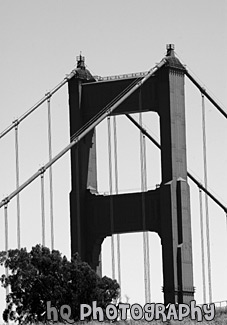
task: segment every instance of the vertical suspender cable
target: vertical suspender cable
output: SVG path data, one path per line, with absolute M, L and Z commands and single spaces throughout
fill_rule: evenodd
M 15 147 L 16 173 L 16 189 L 20 188 L 19 187 L 19 151 L 18 132 L 18 120 L 14 121 L 15 127 Z M 20 227 L 20 201 L 19 192 L 16 197 L 17 207 L 17 246 L 19 250 L 21 248 L 21 244 Z
M 141 171 L 141 181 L 142 201 L 142 214 L 143 234 L 143 242 L 144 262 L 144 274 L 145 294 L 145 303 L 148 303 L 150 299 L 149 294 L 150 291 L 149 288 L 150 285 L 148 277 L 149 273 L 148 268 L 148 259 L 147 261 L 148 255 L 147 250 L 148 242 L 147 238 L 148 239 L 146 231 L 145 232 L 146 227 L 145 220 L 146 216 L 145 207 L 145 193 L 146 177 L 145 172 L 146 174 L 145 165 L 145 150 L 142 132 L 140 130 L 140 151 Z M 142 102 L 141 93 L 141 89 L 140 87 L 139 96 L 139 111 L 140 109 L 139 116 L 139 122 L 142 127 Z
M 205 259 L 204 246 L 204 242 L 203 219 L 203 214 L 202 197 L 202 191 L 200 187 L 199 189 L 199 194 L 200 212 L 200 220 L 201 238 L 201 246 L 202 264 L 202 274 L 203 292 L 203 302 L 205 305 L 206 301 L 206 291 L 205 274 Z
M 49 171 L 49 177 L 50 201 L 50 217 L 51 235 L 51 250 L 55 249 L 54 248 L 54 235 L 53 210 L 53 187 L 52 170 L 52 166 L 50 166 Z M 49 96 L 47 101 L 48 107 L 48 141 L 49 157 L 49 161 L 51 161 L 52 157 L 52 140 L 51 121 L 51 113 L 50 102 L 50 98 Z
M 117 150 L 117 135 L 116 116 L 114 116 L 113 119 L 113 124 L 114 142 L 114 155 L 115 173 L 115 190 L 116 196 L 118 193 L 118 169 Z M 118 282 L 121 289 L 121 269 L 120 250 L 120 234 L 117 234 L 117 252 L 118 270 Z M 119 298 L 120 302 L 121 300 L 121 295 Z
M 8 202 L 6 202 L 6 204 L 4 206 L 4 210 L 5 226 L 5 250 L 8 258 L 8 251 L 9 247 L 8 242 L 9 244 L 8 233 Z M 9 271 L 8 267 L 5 267 L 5 274 L 7 278 L 9 275 Z M 7 286 L 6 289 L 6 297 L 9 293 L 9 286 Z
M 41 207 L 42 223 L 42 245 L 45 246 L 45 208 L 44 191 L 44 169 L 40 175 L 41 183 Z
M 143 152 L 143 148 L 142 135 L 140 131 L 140 151 L 141 169 L 141 182 L 142 200 L 142 214 L 143 232 L 143 245 L 144 263 L 144 276 L 145 294 L 145 303 L 148 303 L 148 293 L 147 274 L 147 255 L 146 244 L 145 225 L 145 209 L 144 190 L 144 175 L 143 156 L 144 158 Z M 140 124 L 141 122 L 141 117 L 142 117 L 140 112 Z
M 226 228 L 227 226 L 227 211 L 225 209 L 226 222 Z M 226 302 L 226 308 L 227 306 L 227 300 Z
M 114 114 L 113 120 L 114 146 L 114 157 L 115 175 L 115 193 L 118 194 L 118 170 L 117 151 L 117 124 L 116 117 Z M 117 257 L 118 275 L 118 282 L 121 289 L 121 263 L 120 240 L 120 236 L 121 235 L 117 234 Z M 121 293 L 119 299 L 121 302 Z
M 109 166 L 109 182 L 110 202 L 110 224 L 111 230 L 111 247 L 112 267 L 112 278 L 115 279 L 115 257 L 114 238 L 114 233 L 113 235 L 114 229 L 114 222 L 113 217 L 114 219 L 113 212 L 113 189 L 112 182 L 113 184 L 112 173 L 112 159 L 111 140 L 111 128 L 110 119 L 109 115 L 107 119 L 108 131 L 108 146 Z
M 209 216 L 208 201 L 208 197 L 209 196 L 205 195 L 205 201 L 206 221 L 206 225 L 207 245 L 207 249 L 208 269 L 208 276 L 209 296 L 209 301 L 211 304 L 212 300 L 212 294 L 211 275 L 211 267 L 210 248 L 210 241 L 209 222 Z M 207 190 L 208 186 L 207 181 L 207 161 L 206 142 L 206 133 L 205 114 L 205 106 L 204 95 L 205 94 L 201 93 L 202 97 L 202 119 L 203 139 L 203 148 L 204 168 L 204 182 L 206 190 Z
M 226 214 L 226 227 L 227 225 L 227 212 L 225 212 Z
M 75 148 L 75 166 L 76 184 L 76 213 L 78 217 L 77 216 L 76 224 L 77 230 L 78 228 L 77 234 L 77 238 L 78 252 L 81 253 L 82 249 L 81 230 L 81 216 L 80 197 L 80 182 L 79 178 L 80 170 L 80 166 L 79 161 L 80 163 L 79 156 L 79 148 L 78 144 Z
M 146 249 L 147 259 L 146 257 L 147 265 L 147 274 L 148 292 L 148 303 L 152 302 L 151 301 L 150 283 L 150 265 L 149 248 L 149 234 L 147 230 L 145 233 L 146 245 Z M 147 189 L 147 175 L 146 158 L 146 139 L 144 133 L 143 135 L 143 142 L 144 160 L 144 190 L 146 193 Z

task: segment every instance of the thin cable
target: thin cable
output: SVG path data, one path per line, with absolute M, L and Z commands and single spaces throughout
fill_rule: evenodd
M 226 217 L 226 228 L 227 226 L 227 212 L 225 213 Z
M 148 277 L 148 272 L 147 255 L 148 257 L 147 250 L 147 236 L 145 230 L 146 230 L 145 217 L 146 219 L 145 204 L 145 198 L 144 194 L 145 190 L 145 173 L 144 164 L 145 156 L 143 139 L 143 135 L 141 131 L 140 132 L 140 155 L 141 175 L 141 182 L 142 202 L 142 217 L 143 237 L 143 243 L 144 263 L 144 275 L 145 295 L 145 303 L 149 303 L 149 298 L 148 293 L 149 291 L 148 286 L 149 288 Z M 139 97 L 139 123 L 142 127 L 142 103 L 141 90 L 140 88 Z
M 134 87 L 132 88 L 110 107 L 107 104 L 106 109 L 102 110 L 101 116 L 99 113 L 87 123 L 75 133 L 71 139 L 70 143 L 60 151 L 57 155 L 53 157 L 51 161 L 50 161 L 44 165 L 45 170 L 47 169 L 57 161 L 63 156 L 83 138 L 93 129 L 117 108 L 121 104 L 130 96 L 143 85 L 143 83 L 151 77 L 156 72 L 163 66 L 164 66 L 166 62 L 164 59 L 152 69 L 148 73 L 142 80 L 138 81 Z M 16 190 L 15 190 L 9 195 L 0 202 L 0 208 L 3 206 L 6 199 L 9 201 L 36 179 L 42 172 L 41 168 L 28 179 Z M 92 124 L 91 120 L 93 120 Z
M 64 78 L 62 82 L 61 82 L 53 89 L 38 102 L 24 113 L 24 114 L 17 119 L 18 123 L 19 123 L 25 119 L 26 118 L 42 104 L 47 100 L 49 96 L 51 96 L 55 93 L 65 84 L 72 78 L 77 74 L 76 70 L 74 70 Z M 0 133 L 0 139 L 4 136 L 15 127 L 13 122 L 10 126 L 8 126 L 5 130 Z
M 6 202 L 4 206 L 4 210 L 5 226 L 5 250 L 7 258 L 8 258 L 9 241 L 8 230 L 8 202 Z M 9 275 L 9 268 L 7 267 L 5 267 L 5 275 L 7 279 Z M 7 286 L 6 289 L 6 297 L 9 293 L 9 286 Z
M 42 223 L 42 246 L 45 246 L 45 208 L 44 191 L 44 171 L 43 171 L 40 176 L 41 182 L 41 207 Z
M 82 250 L 81 230 L 81 214 L 80 195 L 80 190 L 79 192 L 80 186 L 80 182 L 79 177 L 80 173 L 79 154 L 79 146 L 76 146 L 75 149 L 75 168 L 76 182 L 75 186 L 76 190 L 76 211 L 77 219 L 76 217 L 77 236 L 77 242 L 78 252 L 80 253 Z
M 135 80 L 129 85 L 119 94 L 102 109 L 92 118 L 79 130 L 72 136 L 71 137 L 71 141 L 72 141 L 78 136 L 78 132 L 82 132 L 86 129 L 87 129 L 97 121 L 102 121 L 105 117 L 109 115 L 126 99 L 133 93 L 143 85 L 143 83 L 151 77 L 157 71 L 163 66 L 165 65 L 166 61 L 164 58 L 160 63 L 159 63 L 153 68 L 149 70 L 145 77 L 140 77 Z
M 49 171 L 49 179 L 50 187 L 49 185 L 50 193 L 50 218 L 51 236 L 51 250 L 55 249 L 54 248 L 54 225 L 53 218 L 54 220 L 53 213 L 53 185 L 52 170 L 52 166 L 50 166 Z M 52 159 L 52 137 L 51 118 L 51 113 L 50 100 L 50 96 L 47 101 L 48 109 L 48 141 L 49 157 L 49 161 L 53 160 Z
M 199 84 L 191 75 L 186 69 L 185 75 L 186 73 L 186 75 L 194 84 L 201 92 L 201 93 L 207 97 L 207 98 L 217 109 L 226 119 L 227 117 L 227 113 L 213 98 L 207 93 L 206 89 Z
M 94 123 L 95 120 L 100 117 L 106 112 L 108 112 L 107 116 L 108 115 L 110 115 L 111 111 L 111 107 L 114 105 L 123 97 L 137 85 L 141 79 L 142 78 L 138 78 L 135 80 L 130 84 L 120 93 L 112 100 L 99 112 L 84 125 L 81 129 L 82 131 L 84 130 Z M 75 134 L 71 136 L 71 141 L 73 141 L 77 135 L 77 131 Z
M 208 99 L 220 112 L 221 114 L 227 118 L 227 115 L 225 106 L 216 96 L 202 81 L 196 74 L 188 65 L 184 64 L 183 64 L 186 70 L 186 75 L 194 84 Z M 175 52 L 175 53 L 180 60 L 182 63 L 183 61 L 176 51 Z M 214 97 L 212 98 L 207 92 L 207 88 L 211 94 Z M 188 70 L 192 71 L 191 72 L 191 74 L 190 74 Z M 195 76 L 194 78 L 192 75 L 192 74 Z M 219 104 L 217 102 L 218 100 Z
M 16 189 L 20 188 L 19 187 L 19 150 L 18 131 L 18 121 L 14 121 L 15 125 L 15 152 L 16 170 Z M 18 192 L 16 199 L 17 205 L 17 246 L 19 250 L 21 247 L 21 238 L 20 234 L 21 230 L 20 223 L 20 197 Z
M 113 189 L 112 182 L 113 184 L 112 173 L 112 156 L 111 137 L 111 132 L 110 117 L 107 118 L 108 132 L 108 146 L 109 166 L 109 182 L 110 202 L 110 224 L 111 230 L 111 247 L 112 267 L 112 278 L 115 279 L 115 258 L 114 239 L 114 224 L 113 205 Z
M 150 261 L 149 244 L 149 233 L 147 230 L 145 233 L 146 243 L 146 247 L 147 259 L 146 257 L 147 263 L 147 273 L 148 291 L 148 303 L 152 302 L 151 301 L 151 297 L 150 282 Z M 144 191 L 147 191 L 147 175 L 146 158 L 146 140 L 145 135 L 143 135 L 143 139 L 144 157 Z
M 226 219 L 226 231 L 227 229 L 227 212 L 225 213 Z
M 190 172 L 187 172 L 187 176 L 200 188 L 201 188 L 203 192 L 207 194 L 221 209 L 223 209 L 226 214 L 227 214 L 227 206 L 226 206 L 222 203 L 207 189 L 202 185 L 201 181 L 200 181 L 193 176 Z M 147 132 L 144 128 L 140 126 L 138 122 L 128 114 L 125 114 L 125 115 L 136 127 L 140 129 L 145 136 L 151 141 L 154 143 L 157 148 L 161 149 L 161 145 L 152 137 L 152 135 Z M 213 190 L 212 192 L 214 192 Z
M 144 179 L 143 160 L 143 149 L 142 145 L 140 145 L 140 149 L 141 165 L 141 182 L 142 200 L 142 214 L 143 232 L 143 244 L 144 262 L 144 276 L 145 294 L 145 303 L 148 303 L 148 277 L 147 258 L 147 241 L 145 229 L 145 207 L 144 188 Z
M 117 129 L 116 116 L 114 116 L 113 119 L 113 125 L 114 143 L 114 157 L 115 175 L 115 191 L 116 195 L 117 195 L 119 191 L 118 186 L 118 168 L 117 143 Z M 117 234 L 117 253 L 118 271 L 118 282 L 121 289 L 121 264 L 120 245 L 120 234 Z M 121 301 L 121 291 L 120 294 L 119 301 Z
M 202 191 L 199 187 L 199 194 L 200 212 L 200 220 L 201 238 L 201 246 L 202 264 L 202 274 L 203 292 L 203 302 L 205 305 L 206 301 L 206 287 L 205 270 L 205 260 L 204 243 L 204 235 L 203 226 L 204 228 L 203 219 L 203 214 L 202 197 Z
M 213 302 L 212 301 L 212 293 L 211 274 L 211 266 L 210 247 L 210 240 L 209 221 L 209 214 L 208 201 L 208 197 L 209 196 L 205 195 L 205 201 L 206 221 L 206 225 L 207 245 L 207 250 L 208 270 L 208 275 L 209 295 L 209 303 Z M 206 141 L 206 132 L 205 113 L 205 108 L 204 95 L 205 94 L 201 93 L 202 97 L 202 120 L 203 140 L 203 152 L 204 172 L 204 183 L 206 190 L 208 186 L 207 173 L 207 160 Z

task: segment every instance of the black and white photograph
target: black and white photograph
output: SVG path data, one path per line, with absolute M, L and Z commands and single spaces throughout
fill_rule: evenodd
M 227 187 L 227 4 L 225 0 L 212 1 L 198 0 L 121 0 L 0 0 L 0 213 L 0 324 L 37 324 L 97 322 L 168 324 L 227 324 Z

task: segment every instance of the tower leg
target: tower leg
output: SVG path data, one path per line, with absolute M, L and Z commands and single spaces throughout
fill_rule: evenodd
M 160 191 L 160 201 L 166 203 L 161 205 L 161 237 L 163 261 L 163 274 L 164 284 L 163 288 L 165 304 L 172 303 L 185 303 L 189 304 L 194 298 L 194 292 L 192 271 L 192 254 L 191 239 L 190 216 L 190 210 L 188 210 L 188 184 L 183 180 L 179 180 L 170 182 L 161 186 Z
M 165 304 L 172 303 L 188 303 L 194 299 L 193 276 L 191 239 L 191 225 L 190 208 L 189 187 L 187 180 L 186 145 L 185 116 L 184 77 L 184 68 L 174 55 L 170 55 L 167 59 L 169 64 L 159 71 L 158 76 L 158 95 L 161 138 L 162 184 L 160 190 L 160 199 L 161 205 L 160 209 L 161 229 L 161 237 L 163 257 L 164 297 Z

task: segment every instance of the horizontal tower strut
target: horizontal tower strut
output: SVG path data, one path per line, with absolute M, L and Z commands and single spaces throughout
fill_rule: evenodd
M 117 75 L 107 76 L 103 77 L 99 76 L 93 76 L 96 80 L 100 82 L 101 81 L 110 81 L 123 79 L 138 78 L 143 77 L 148 73 L 146 72 L 136 72 L 138 73 L 133 73 Z
M 201 92 L 202 93 L 206 96 L 209 101 L 213 104 L 224 117 L 227 118 L 227 114 L 213 98 L 207 93 L 206 89 L 199 84 L 199 82 L 194 79 L 190 73 L 186 70 L 185 74 L 187 75 L 187 76 Z
M 149 70 L 145 77 L 136 82 L 136 84 L 129 90 L 125 93 L 115 102 L 111 105 L 108 104 L 102 111 L 101 109 L 101 114 L 99 113 L 75 133 L 71 139 L 71 142 L 58 154 L 54 157 L 34 174 L 17 189 L 8 196 L 3 199 L 0 203 L 0 208 L 7 204 L 10 200 L 14 197 L 31 183 L 40 175 L 42 174 L 49 168 L 75 145 L 94 128 L 103 120 L 109 115 L 122 103 L 131 95 L 138 89 L 155 73 L 163 66 L 165 65 L 166 61 L 164 58 L 155 67 Z M 72 74 L 71 78 L 74 76 Z M 65 82 L 69 79 L 67 78 Z
M 73 70 L 70 74 L 65 77 L 58 85 L 49 92 L 45 94 L 45 95 L 42 99 L 29 109 L 22 115 L 19 118 L 12 122 L 12 124 L 5 129 L 5 130 L 0 133 L 0 139 L 4 136 L 15 127 L 15 122 L 17 125 L 26 118 L 41 105 L 47 100 L 63 86 L 67 82 L 73 77 L 76 75 L 76 70 Z
M 220 202 L 217 198 L 204 187 L 201 182 L 200 182 L 189 172 L 187 172 L 188 177 L 202 190 L 220 207 L 227 213 L 227 207 Z M 143 134 L 150 140 L 160 149 L 161 149 L 161 145 L 142 127 L 140 125 L 133 117 L 128 114 L 125 114 L 128 119 L 138 128 L 142 131 Z
M 25 119 L 26 118 L 56 92 L 68 81 L 74 76 L 76 75 L 76 70 L 73 70 L 70 74 L 65 77 L 62 82 L 61 82 L 54 88 L 49 92 L 39 101 L 22 115 L 14 121 L 4 130 L 0 133 L 0 139 L 3 137 L 15 127 L 15 123 L 19 123 Z M 98 76 L 94 76 L 95 79 L 100 82 L 103 81 L 111 81 L 115 80 L 126 79 L 135 78 L 135 77 L 139 78 L 143 77 L 147 75 L 147 72 L 139 72 L 137 73 L 133 73 L 120 75 L 116 75 L 104 77 Z M 225 118 L 227 118 L 227 114 L 207 92 L 205 88 L 196 81 L 192 76 L 186 69 L 185 73 L 187 76 L 195 85 L 210 101 L 219 111 Z

